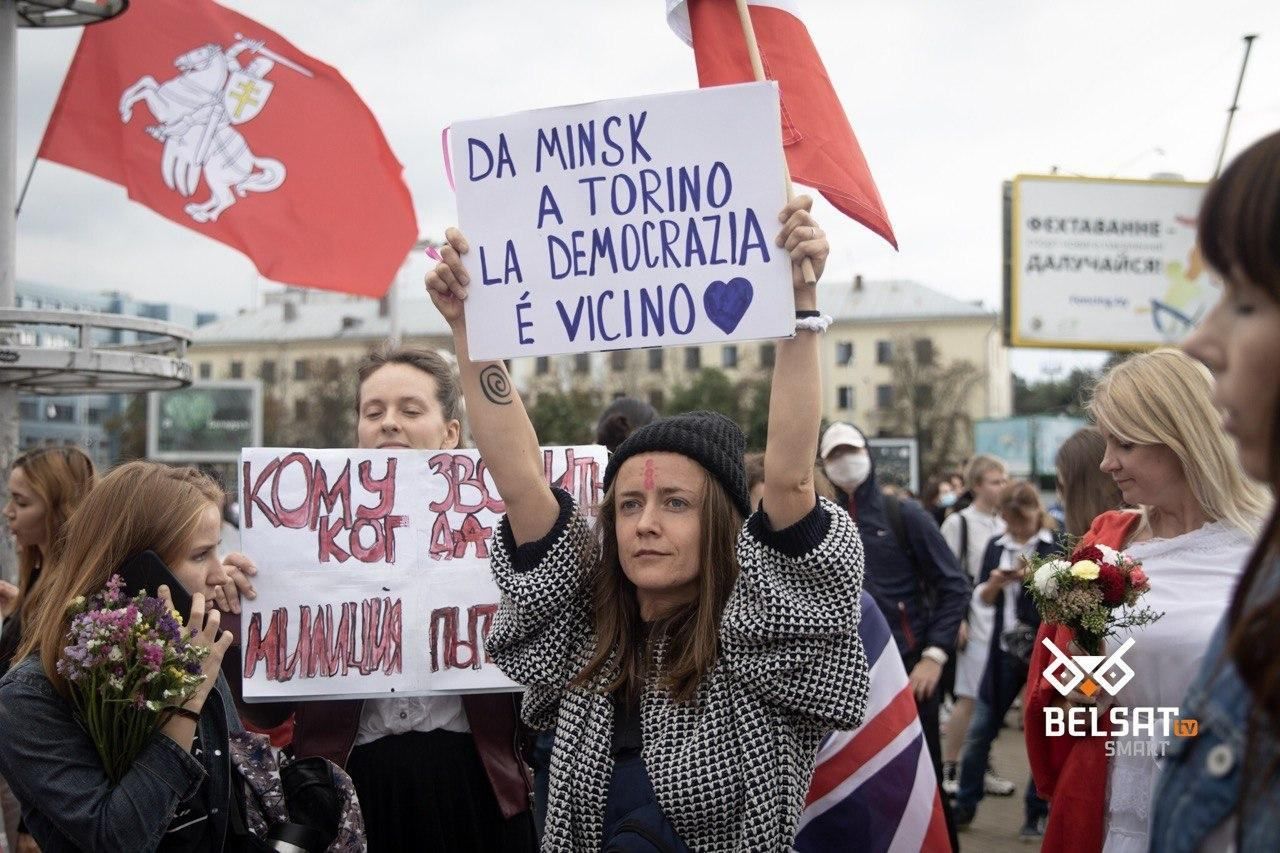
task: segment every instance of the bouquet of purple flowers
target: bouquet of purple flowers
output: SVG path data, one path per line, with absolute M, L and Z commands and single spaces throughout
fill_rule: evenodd
M 67 680 L 74 708 L 94 743 L 111 783 L 119 782 L 150 737 L 172 714 L 168 709 L 184 704 L 204 680 L 201 662 L 209 651 L 184 636 L 179 615 L 160 599 L 140 594 L 130 600 L 123 597 L 124 580 L 114 574 L 103 591 L 88 598 L 79 596 L 70 603 L 71 626 L 56 670 Z

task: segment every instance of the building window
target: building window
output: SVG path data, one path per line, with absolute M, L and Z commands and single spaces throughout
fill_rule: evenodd
M 262 381 L 266 383 L 274 383 L 276 380 L 276 363 L 272 360 L 264 360 L 260 365 L 259 376 Z
M 664 351 L 660 348 L 648 349 L 648 367 L 651 372 L 662 372 L 664 363 Z
M 685 369 L 693 371 L 701 369 L 701 349 L 697 347 L 687 347 L 685 350 Z
M 38 407 L 34 400 L 21 400 L 19 403 L 19 415 L 21 420 L 33 421 L 38 419 Z
M 655 409 L 659 411 L 663 409 L 665 401 L 665 394 L 663 390 L 659 389 L 653 389 L 648 392 L 648 397 L 650 405 Z
M 586 374 L 590 372 L 590 354 L 586 353 L 579 353 L 574 356 L 574 372 L 580 374 Z
M 628 353 L 626 350 L 615 350 L 610 353 L 610 359 L 611 369 L 615 372 L 623 372 L 627 369 Z
M 886 384 L 876 386 L 876 401 L 878 409 L 887 409 L 892 408 L 894 401 L 894 389 L 892 385 Z
M 310 367 L 309 362 L 305 359 L 298 359 L 294 364 L 294 379 L 298 381 L 304 381 L 310 379 Z
M 852 386 L 845 385 L 838 387 L 837 392 L 838 399 L 837 406 L 840 410 L 847 411 L 851 411 L 854 407 L 854 390 Z
M 298 399 L 294 401 L 294 419 L 300 421 L 308 419 L 308 401 L 305 399 Z
M 934 363 L 935 355 L 933 343 L 931 338 L 919 338 L 914 341 L 915 359 L 918 365 L 925 366 L 932 366 Z
M 49 404 L 46 409 L 46 420 L 55 422 L 66 423 L 73 423 L 75 420 L 75 410 L 72 405 L 64 404 Z
M 210 362 L 200 362 L 198 366 L 199 376 L 200 379 L 205 380 L 210 379 L 212 374 L 212 366 Z
M 106 413 L 104 409 L 97 407 L 88 407 L 86 411 L 86 420 L 89 425 L 99 425 L 104 422 Z
M 738 365 L 738 349 L 736 345 L 724 345 L 721 351 L 721 364 L 724 369 L 735 369 Z
M 341 379 L 341 362 L 336 358 L 331 357 L 326 360 L 325 367 L 325 377 L 328 379 Z
M 765 343 L 760 345 L 760 363 L 762 368 L 772 368 L 776 360 L 776 346 L 772 343 Z
M 893 346 L 892 341 L 886 340 L 876 341 L 876 363 L 882 365 L 886 365 L 891 363 L 893 359 Z
M 915 407 L 919 409 L 926 409 L 933 406 L 934 401 L 933 386 L 926 384 L 915 384 L 913 396 Z
M 535 361 L 535 373 L 540 376 L 547 375 L 550 371 L 550 358 L 546 356 L 538 356 Z
M 853 342 L 847 341 L 839 341 L 836 345 L 836 362 L 837 366 L 847 366 L 853 362 L 854 354 L 854 347 Z
M 239 361 L 231 361 L 229 369 L 229 377 L 232 379 L 243 379 L 243 362 Z

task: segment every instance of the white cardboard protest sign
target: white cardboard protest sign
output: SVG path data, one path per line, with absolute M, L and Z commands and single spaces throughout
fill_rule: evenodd
M 451 162 L 456 185 L 459 225 L 471 245 L 463 260 L 472 282 L 466 308 L 470 354 L 477 360 L 782 337 L 792 334 L 794 307 L 788 254 L 773 242 L 781 226 L 776 217 L 786 202 L 778 97 L 775 83 L 754 83 L 553 108 L 453 124 Z
M 242 650 L 244 697 L 249 701 L 374 697 L 519 690 L 486 656 L 484 645 L 500 600 L 488 564 L 503 505 L 476 450 L 311 450 L 251 448 L 241 452 L 240 488 L 242 549 L 258 565 L 256 600 L 242 600 Z M 573 494 L 583 512 L 594 518 L 606 460 L 604 447 L 544 448 L 546 478 Z

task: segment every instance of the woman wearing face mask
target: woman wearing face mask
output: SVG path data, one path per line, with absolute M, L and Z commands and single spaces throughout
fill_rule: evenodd
M 937 524 L 941 525 L 945 519 L 949 511 L 956 504 L 957 496 L 953 489 L 949 478 L 945 475 L 937 475 L 928 479 L 922 494 L 922 503 Z
M 944 667 L 955 652 L 959 625 L 969 603 L 970 585 L 938 527 L 919 504 L 882 495 L 862 432 L 849 423 L 834 423 L 821 436 L 820 453 L 824 471 L 837 490 L 837 502 L 856 519 L 866 558 L 867 571 L 864 583 L 888 622 L 909 675 L 935 771 L 942 783 L 942 757 L 939 728 L 940 681 Z

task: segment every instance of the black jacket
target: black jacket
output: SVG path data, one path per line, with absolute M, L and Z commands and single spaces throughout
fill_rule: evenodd
M 873 596 L 889 624 L 902 656 L 912 662 L 927 646 L 936 646 L 953 655 L 960 622 L 967 610 L 970 593 L 969 584 L 935 522 L 919 504 L 910 500 L 899 502 L 907 549 L 901 547 L 889 521 L 873 463 L 869 478 L 855 490 L 851 507 L 848 494 L 837 488 L 838 500 L 856 520 L 864 547 L 865 563 L 864 587 Z

